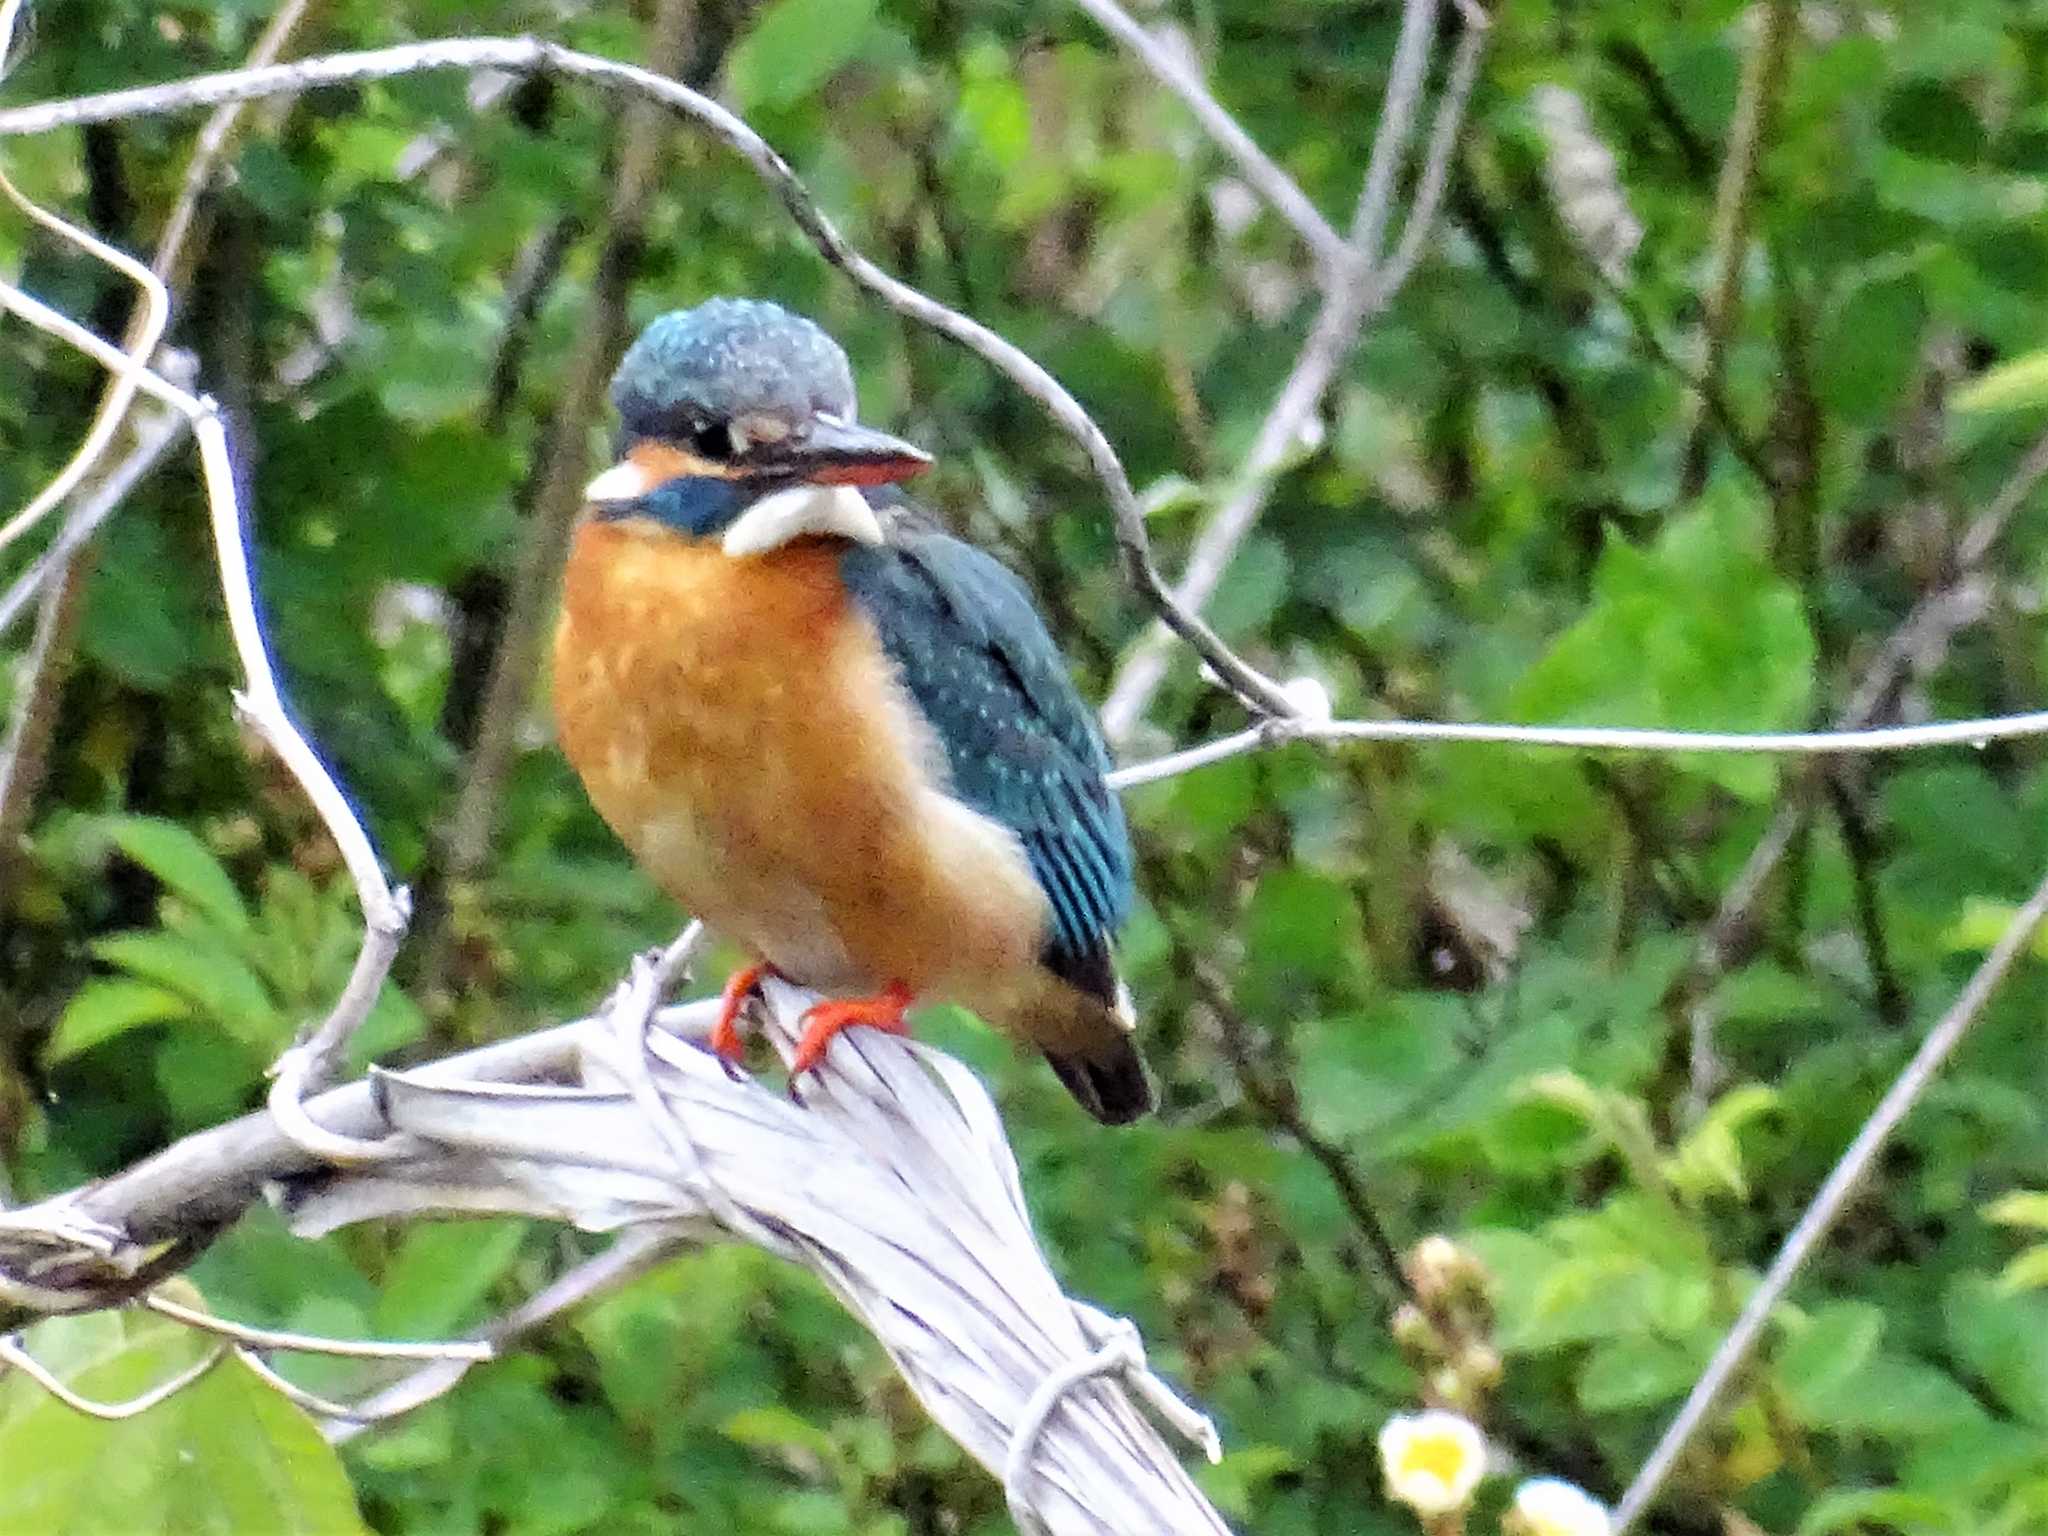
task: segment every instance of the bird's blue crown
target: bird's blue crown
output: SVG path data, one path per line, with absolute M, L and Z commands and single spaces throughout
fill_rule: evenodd
M 855 412 L 854 384 L 846 354 L 820 326 L 771 302 L 717 297 L 688 310 L 673 311 L 653 321 L 627 351 L 612 381 L 612 397 L 628 436 L 668 436 L 686 439 L 691 430 L 749 413 L 764 413 L 795 422 L 820 412 L 851 421 Z

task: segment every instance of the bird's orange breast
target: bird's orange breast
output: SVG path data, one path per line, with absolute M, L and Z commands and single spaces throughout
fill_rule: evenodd
M 936 756 L 869 626 L 843 591 L 835 547 L 812 539 L 739 561 L 650 522 L 592 522 L 578 531 L 567 567 L 555 656 L 555 700 L 562 745 L 601 812 L 653 878 L 689 909 L 793 978 L 829 990 L 867 989 L 898 979 L 922 994 L 968 993 L 1033 961 L 1042 931 L 1045 903 L 1013 838 L 943 793 Z

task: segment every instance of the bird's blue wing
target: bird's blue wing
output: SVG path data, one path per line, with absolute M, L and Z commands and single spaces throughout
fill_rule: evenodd
M 1108 938 L 1128 914 L 1132 893 L 1131 849 L 1121 807 L 1104 780 L 1110 764 L 1106 749 L 1024 587 L 1012 573 L 984 552 L 908 517 L 893 523 L 887 544 L 850 546 L 841 559 L 842 577 L 851 596 L 873 624 L 903 683 L 937 737 L 949 767 L 953 795 L 1017 835 L 1053 914 L 1047 952 L 1063 975 L 1076 968 L 1097 983 L 1088 990 L 1114 989 L 1107 963 Z

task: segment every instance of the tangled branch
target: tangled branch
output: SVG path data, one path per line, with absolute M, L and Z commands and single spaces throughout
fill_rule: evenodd
M 869 1031 L 843 1038 L 804 1085 L 801 1105 L 756 1079 L 735 1079 L 703 1045 L 718 1004 L 656 1008 L 663 981 L 689 950 L 689 938 L 642 965 L 605 1010 L 585 1020 L 318 1096 L 307 1112 L 351 1139 L 378 1137 L 389 1153 L 374 1164 L 322 1159 L 262 1113 L 188 1138 L 120 1176 L 16 1213 L 0 1236 L 0 1274 L 31 1270 L 45 1310 L 95 1305 L 164 1244 L 204 1239 L 273 1186 L 303 1236 L 369 1219 L 495 1212 L 625 1232 L 602 1274 L 611 1282 L 690 1242 L 737 1237 L 815 1271 L 881 1342 L 936 1421 L 1000 1478 L 1027 1528 L 1064 1535 L 1149 1530 L 1224 1532 L 1225 1526 L 1125 1391 L 1214 1454 L 1215 1430 L 1146 1369 L 1130 1328 L 1062 1294 L 1031 1231 L 1016 1168 L 992 1103 L 974 1076 L 939 1051 Z M 156 1298 L 147 1304 L 248 1347 L 306 1349 L 433 1361 L 419 1374 L 356 1406 L 295 1395 L 315 1412 L 354 1423 L 408 1409 L 452 1386 L 469 1362 L 490 1355 L 489 1339 L 438 1346 L 347 1346 L 225 1324 Z M 776 984 L 761 1014 L 785 1062 L 793 1056 L 808 995 Z M 530 1308 L 522 1327 L 589 1292 L 575 1281 L 566 1295 Z

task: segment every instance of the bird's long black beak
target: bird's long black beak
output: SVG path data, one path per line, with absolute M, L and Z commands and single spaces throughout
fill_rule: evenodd
M 766 470 L 785 470 L 808 483 L 872 486 L 901 482 L 926 470 L 933 462 L 930 455 L 907 441 L 864 425 L 816 416 L 797 433 L 775 444 L 761 444 L 748 455 L 750 467 Z

